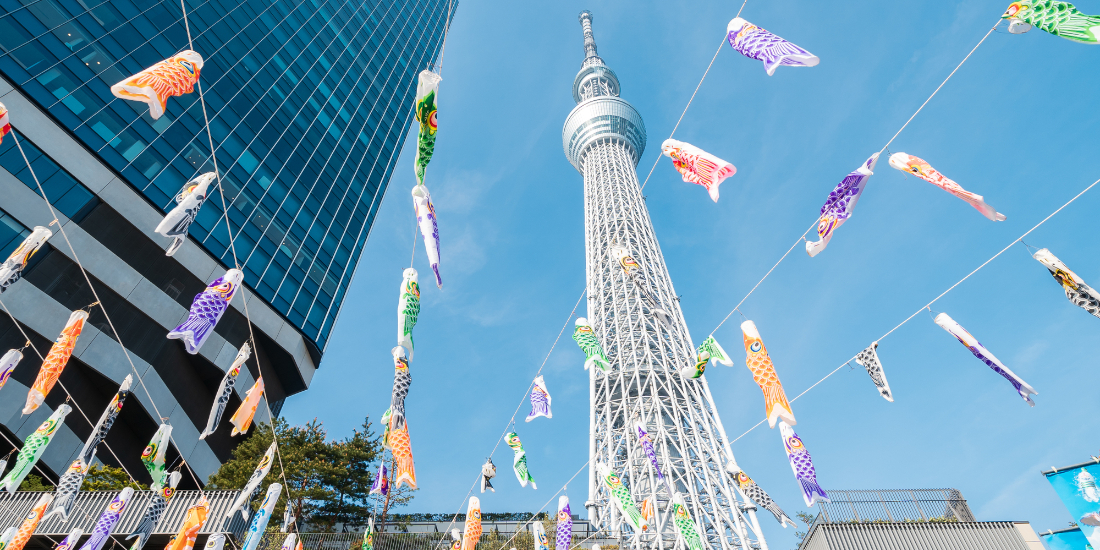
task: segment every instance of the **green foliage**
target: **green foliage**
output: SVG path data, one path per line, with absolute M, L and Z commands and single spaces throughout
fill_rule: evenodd
M 130 487 L 136 490 L 145 490 L 149 488 L 143 486 L 132 480 L 125 470 L 100 463 L 92 466 L 89 470 L 87 475 L 81 487 L 81 491 L 119 491 L 126 487 Z
M 272 516 L 281 519 L 288 501 L 301 527 L 303 522 L 309 524 L 311 529 L 330 530 L 338 523 L 350 528 L 362 527 L 367 524 L 368 493 L 383 450 L 380 438 L 371 431 L 369 419 L 365 419 L 360 430 L 354 430 L 352 436 L 338 441 L 328 441 L 323 425 L 316 419 L 303 426 L 291 426 L 279 417 L 274 424 L 279 443 L 273 466 L 260 488 L 260 495 L 265 494 L 269 485 L 277 482 L 285 486 Z M 232 459 L 223 464 L 208 480 L 207 489 L 234 490 L 243 488 L 273 440 L 271 424 L 259 423 L 252 432 L 233 452 Z M 257 509 L 262 499 L 258 497 L 252 503 L 253 509 Z
M 796 517 L 806 526 L 806 530 L 802 531 L 796 530 L 794 534 L 800 541 L 804 541 L 809 532 L 809 528 L 816 520 L 816 516 L 815 516 L 803 511 L 796 512 Z
M 46 491 L 51 492 L 55 490 L 55 486 L 44 484 L 42 478 L 34 474 L 28 474 L 17 490 L 22 491 L 37 492 Z

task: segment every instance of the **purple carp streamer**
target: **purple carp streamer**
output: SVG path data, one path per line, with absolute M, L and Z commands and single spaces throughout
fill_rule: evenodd
M 199 350 L 213 331 L 214 327 L 228 308 L 237 290 L 241 286 L 243 279 L 243 272 L 237 269 L 229 269 L 223 276 L 216 279 L 201 293 L 195 297 L 187 319 L 168 334 L 166 338 L 182 340 L 188 353 L 197 354 Z
M 525 419 L 527 423 L 540 416 L 548 418 L 552 418 L 551 403 L 551 398 L 542 375 L 536 377 L 531 391 L 530 398 L 532 410 Z
M 384 496 L 388 495 L 389 489 L 388 469 L 384 461 L 379 465 L 379 468 L 371 487 L 369 494 L 380 494 Z
M 876 165 L 879 153 L 875 153 L 855 170 L 847 175 L 833 190 L 822 207 L 817 232 L 820 239 L 816 242 L 806 241 L 806 250 L 809 256 L 813 257 L 825 249 L 836 230 L 852 216 L 855 207 Z
M 23 357 L 23 355 L 19 349 L 9 349 L 0 359 L 0 390 L 3 387 Z
M 431 267 L 435 276 L 437 287 L 442 289 L 442 283 L 439 271 L 440 255 L 440 243 L 438 223 L 435 210 L 428 189 L 423 185 L 418 185 L 413 188 L 412 193 L 417 222 L 424 240 L 425 250 Z
M 108 539 L 111 531 L 118 522 L 126 506 L 134 493 L 134 489 L 130 487 L 126 487 L 111 501 L 99 518 L 92 530 L 89 538 L 79 550 L 101 550 Z
M 1030 397 L 1039 393 L 1014 373 L 982 345 L 979 341 L 948 315 L 945 313 L 941 313 L 934 318 L 936 323 L 958 339 L 973 355 L 1010 382 L 1019 394 L 1030 406 L 1034 407 L 1035 403 Z
M 741 18 L 737 17 L 730 21 L 727 27 L 727 39 L 732 47 L 739 52 L 749 58 L 762 61 L 769 77 L 773 75 L 776 69 L 780 66 L 812 67 L 818 65 L 820 59 L 806 50 L 780 37 L 752 24 Z
M 810 455 L 801 439 L 788 424 L 781 420 L 779 424 L 785 450 L 794 474 L 801 488 L 806 505 L 812 507 L 818 501 L 830 502 L 825 492 L 817 482 L 815 469 Z
M 570 550 L 572 538 L 572 533 L 573 523 L 570 509 L 568 496 L 563 495 L 559 497 L 556 532 L 556 550 Z

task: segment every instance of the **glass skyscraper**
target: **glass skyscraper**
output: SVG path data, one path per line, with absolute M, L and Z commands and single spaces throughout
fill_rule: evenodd
M 238 260 L 249 292 L 249 312 L 262 350 L 257 350 L 275 415 L 285 396 L 306 389 L 324 349 L 411 123 L 417 73 L 439 61 L 445 30 L 458 4 L 453 0 L 186 0 L 186 22 L 179 0 L 0 0 L 0 99 L 10 110 L 12 125 L 50 201 L 89 249 L 77 251 L 102 298 L 128 351 L 157 374 L 175 406 L 201 431 L 212 392 L 227 364 L 226 353 L 246 341 L 249 328 L 237 304 L 216 327 L 220 347 L 186 358 L 163 336 L 199 290 Z M 32 307 L 32 299 L 46 299 L 71 311 L 90 303 L 81 273 L 56 233 L 19 282 L 1 297 L 7 303 L 27 299 L 27 307 L 13 307 L 13 316 L 49 345 L 57 323 Z M 36 183 L 9 135 L 0 144 L 0 252 L 5 258 L 33 226 L 49 223 Z M 154 121 L 145 104 L 113 97 L 110 86 L 186 48 L 203 55 L 198 91 L 169 99 L 165 115 Z M 189 243 L 170 259 L 162 253 L 169 240 L 151 233 L 160 217 L 175 206 L 174 197 L 189 179 L 216 168 L 225 194 L 213 190 L 190 229 Z M 125 373 L 108 373 L 78 347 L 74 360 L 99 389 L 86 399 L 92 416 L 103 409 L 97 402 Z M 0 428 L 21 439 L 29 424 L 0 404 Z M 5 316 L 0 321 L 0 347 L 20 347 L 18 328 Z M 214 438 L 195 442 L 224 462 L 233 442 Z M 27 358 L 12 379 L 29 385 L 37 369 L 38 359 Z M 110 332 L 94 311 L 89 324 Z

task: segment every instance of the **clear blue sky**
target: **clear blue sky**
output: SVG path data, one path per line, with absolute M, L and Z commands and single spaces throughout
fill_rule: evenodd
M 592 9 L 599 53 L 621 78 L 622 94 L 646 119 L 649 143 L 639 168 L 648 172 L 740 4 L 735 2 L 574 1 L 542 3 L 464 0 L 450 32 L 440 88 L 439 142 L 426 178 L 441 222 L 444 292 L 432 285 L 421 245 L 416 250 L 423 292 L 408 412 L 420 490 L 409 511 L 452 512 L 466 508 L 462 500 L 520 400 L 541 363 L 584 286 L 582 179 L 562 154 L 560 130 L 573 103 L 569 89 L 583 57 L 578 11 Z M 1034 30 L 1018 36 L 998 30 L 982 46 L 889 149 L 917 155 L 1009 216 L 1006 222 L 992 223 L 964 202 L 881 161 L 853 216 L 816 259 L 795 251 L 740 309 L 757 323 L 789 396 L 797 395 L 966 274 L 1098 178 L 1100 50 Z M 822 59 L 816 68 L 779 68 L 774 76 L 725 46 L 675 136 L 732 161 L 738 168 L 715 205 L 702 188 L 684 182 L 663 158 L 644 193 L 693 339 L 700 342 L 816 217 L 835 184 L 885 143 L 997 20 L 1009 2 L 997 0 L 917 4 L 859 1 L 822 4 L 803 0 L 749 0 L 742 17 L 803 46 Z M 1071 519 L 1039 470 L 1084 461 L 1100 447 L 1090 428 L 1098 414 L 1100 320 L 1069 303 L 1046 269 L 1017 245 L 937 303 L 1039 392 L 1035 409 L 923 313 L 883 341 L 878 348 L 897 402 L 882 400 L 864 370 L 842 370 L 794 404 L 799 426 L 825 489 L 959 488 L 980 520 L 1029 520 L 1040 530 L 1064 527 Z M 374 420 L 389 406 L 397 290 L 411 253 L 414 133 L 410 136 L 323 361 L 309 391 L 289 399 L 283 411 L 292 423 L 321 418 L 333 437 L 343 437 L 368 414 Z M 511 451 L 503 444 L 495 455 L 498 492 L 481 498 L 484 511 L 534 511 L 586 461 L 589 404 L 583 356 L 566 333 L 544 369 L 555 418 L 517 424 L 539 490 L 521 489 L 510 470 Z M 1092 190 L 1025 240 L 1050 249 L 1093 286 L 1100 286 L 1096 220 L 1100 189 Z M 763 418 L 763 398 L 745 366 L 737 316 L 714 334 L 736 358 L 735 368 L 713 367 L 706 375 L 731 438 Z M 738 461 L 791 515 L 805 509 L 776 431 L 763 427 L 732 445 Z M 766 515 L 760 519 L 773 549 L 794 546 L 794 537 Z M 568 488 L 576 503 L 588 498 L 584 472 Z M 1100 1 L 1081 0 L 1078 8 L 1100 14 Z

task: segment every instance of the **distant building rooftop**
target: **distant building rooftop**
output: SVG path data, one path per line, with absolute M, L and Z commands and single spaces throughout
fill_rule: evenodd
M 819 503 L 820 512 L 798 550 L 925 550 L 931 548 L 949 550 L 1045 550 L 1028 522 L 999 521 L 977 522 L 961 493 L 955 489 L 905 489 L 901 490 L 827 490 L 831 503 Z

